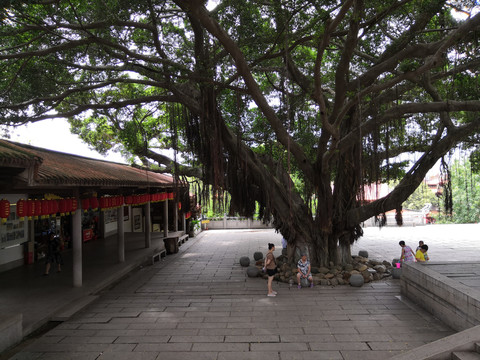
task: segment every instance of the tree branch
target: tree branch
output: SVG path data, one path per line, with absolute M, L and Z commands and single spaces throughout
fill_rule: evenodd
M 465 137 L 480 130 L 480 117 L 476 121 L 465 126 L 460 127 L 451 132 L 441 140 L 431 146 L 429 150 L 420 158 L 395 188 L 386 196 L 366 205 L 348 211 L 347 216 L 347 226 L 353 226 L 366 220 L 373 216 L 396 208 L 407 199 L 410 194 L 418 187 L 425 177 L 427 173 L 441 157 L 445 155 L 454 145 Z
M 250 90 L 250 94 L 257 105 L 271 125 L 276 134 L 278 139 L 286 148 L 290 149 L 292 155 L 296 158 L 298 165 L 307 175 L 307 177 L 313 177 L 313 169 L 306 155 L 301 147 L 291 138 L 273 109 L 268 103 L 250 71 L 246 60 L 238 46 L 231 38 L 209 14 L 203 6 L 198 3 L 196 5 L 191 2 L 190 3 L 184 0 L 176 0 L 175 2 L 186 11 L 189 12 L 201 22 L 205 29 L 219 40 L 234 59 L 238 71 L 242 76 L 248 89 Z

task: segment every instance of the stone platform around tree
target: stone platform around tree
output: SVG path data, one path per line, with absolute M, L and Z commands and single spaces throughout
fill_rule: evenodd
M 427 263 L 407 263 L 402 265 L 402 274 L 400 280 L 402 295 L 419 304 L 429 312 L 457 331 L 461 331 L 480 324 L 480 264 L 472 262 L 429 262 Z

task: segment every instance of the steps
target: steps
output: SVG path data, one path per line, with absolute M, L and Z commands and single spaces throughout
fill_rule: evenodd
M 394 356 L 389 360 L 465 360 L 480 359 L 480 324 L 471 328 L 432 342 Z
M 475 351 L 458 351 L 452 352 L 452 360 L 480 360 L 480 343 L 475 343 Z

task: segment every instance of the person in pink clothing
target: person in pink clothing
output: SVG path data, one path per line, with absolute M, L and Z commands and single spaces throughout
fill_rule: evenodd
M 405 241 L 400 241 L 399 244 L 402 248 L 402 250 L 400 260 L 402 262 L 415 262 L 415 254 L 413 250 L 408 246 L 405 243 Z

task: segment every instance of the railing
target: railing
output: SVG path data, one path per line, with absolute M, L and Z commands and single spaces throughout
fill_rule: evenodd
M 248 218 L 240 217 L 232 217 L 224 216 L 223 218 L 221 217 L 212 218 L 208 219 L 208 222 L 202 221 L 202 229 L 262 229 L 273 228 L 272 223 L 265 224 L 260 220 L 253 220 Z
M 215 217 L 202 220 L 202 230 L 209 229 L 262 229 L 273 228 L 272 222 L 265 224 L 260 220 L 254 220 L 243 217 L 233 217 L 225 216 L 223 217 Z M 410 212 L 408 213 L 404 213 L 403 218 L 403 226 L 418 226 L 425 225 L 425 216 L 420 212 Z M 387 221 L 386 226 L 397 226 L 395 218 L 395 214 L 387 214 Z M 378 226 L 375 222 L 373 217 L 363 223 L 363 227 Z

